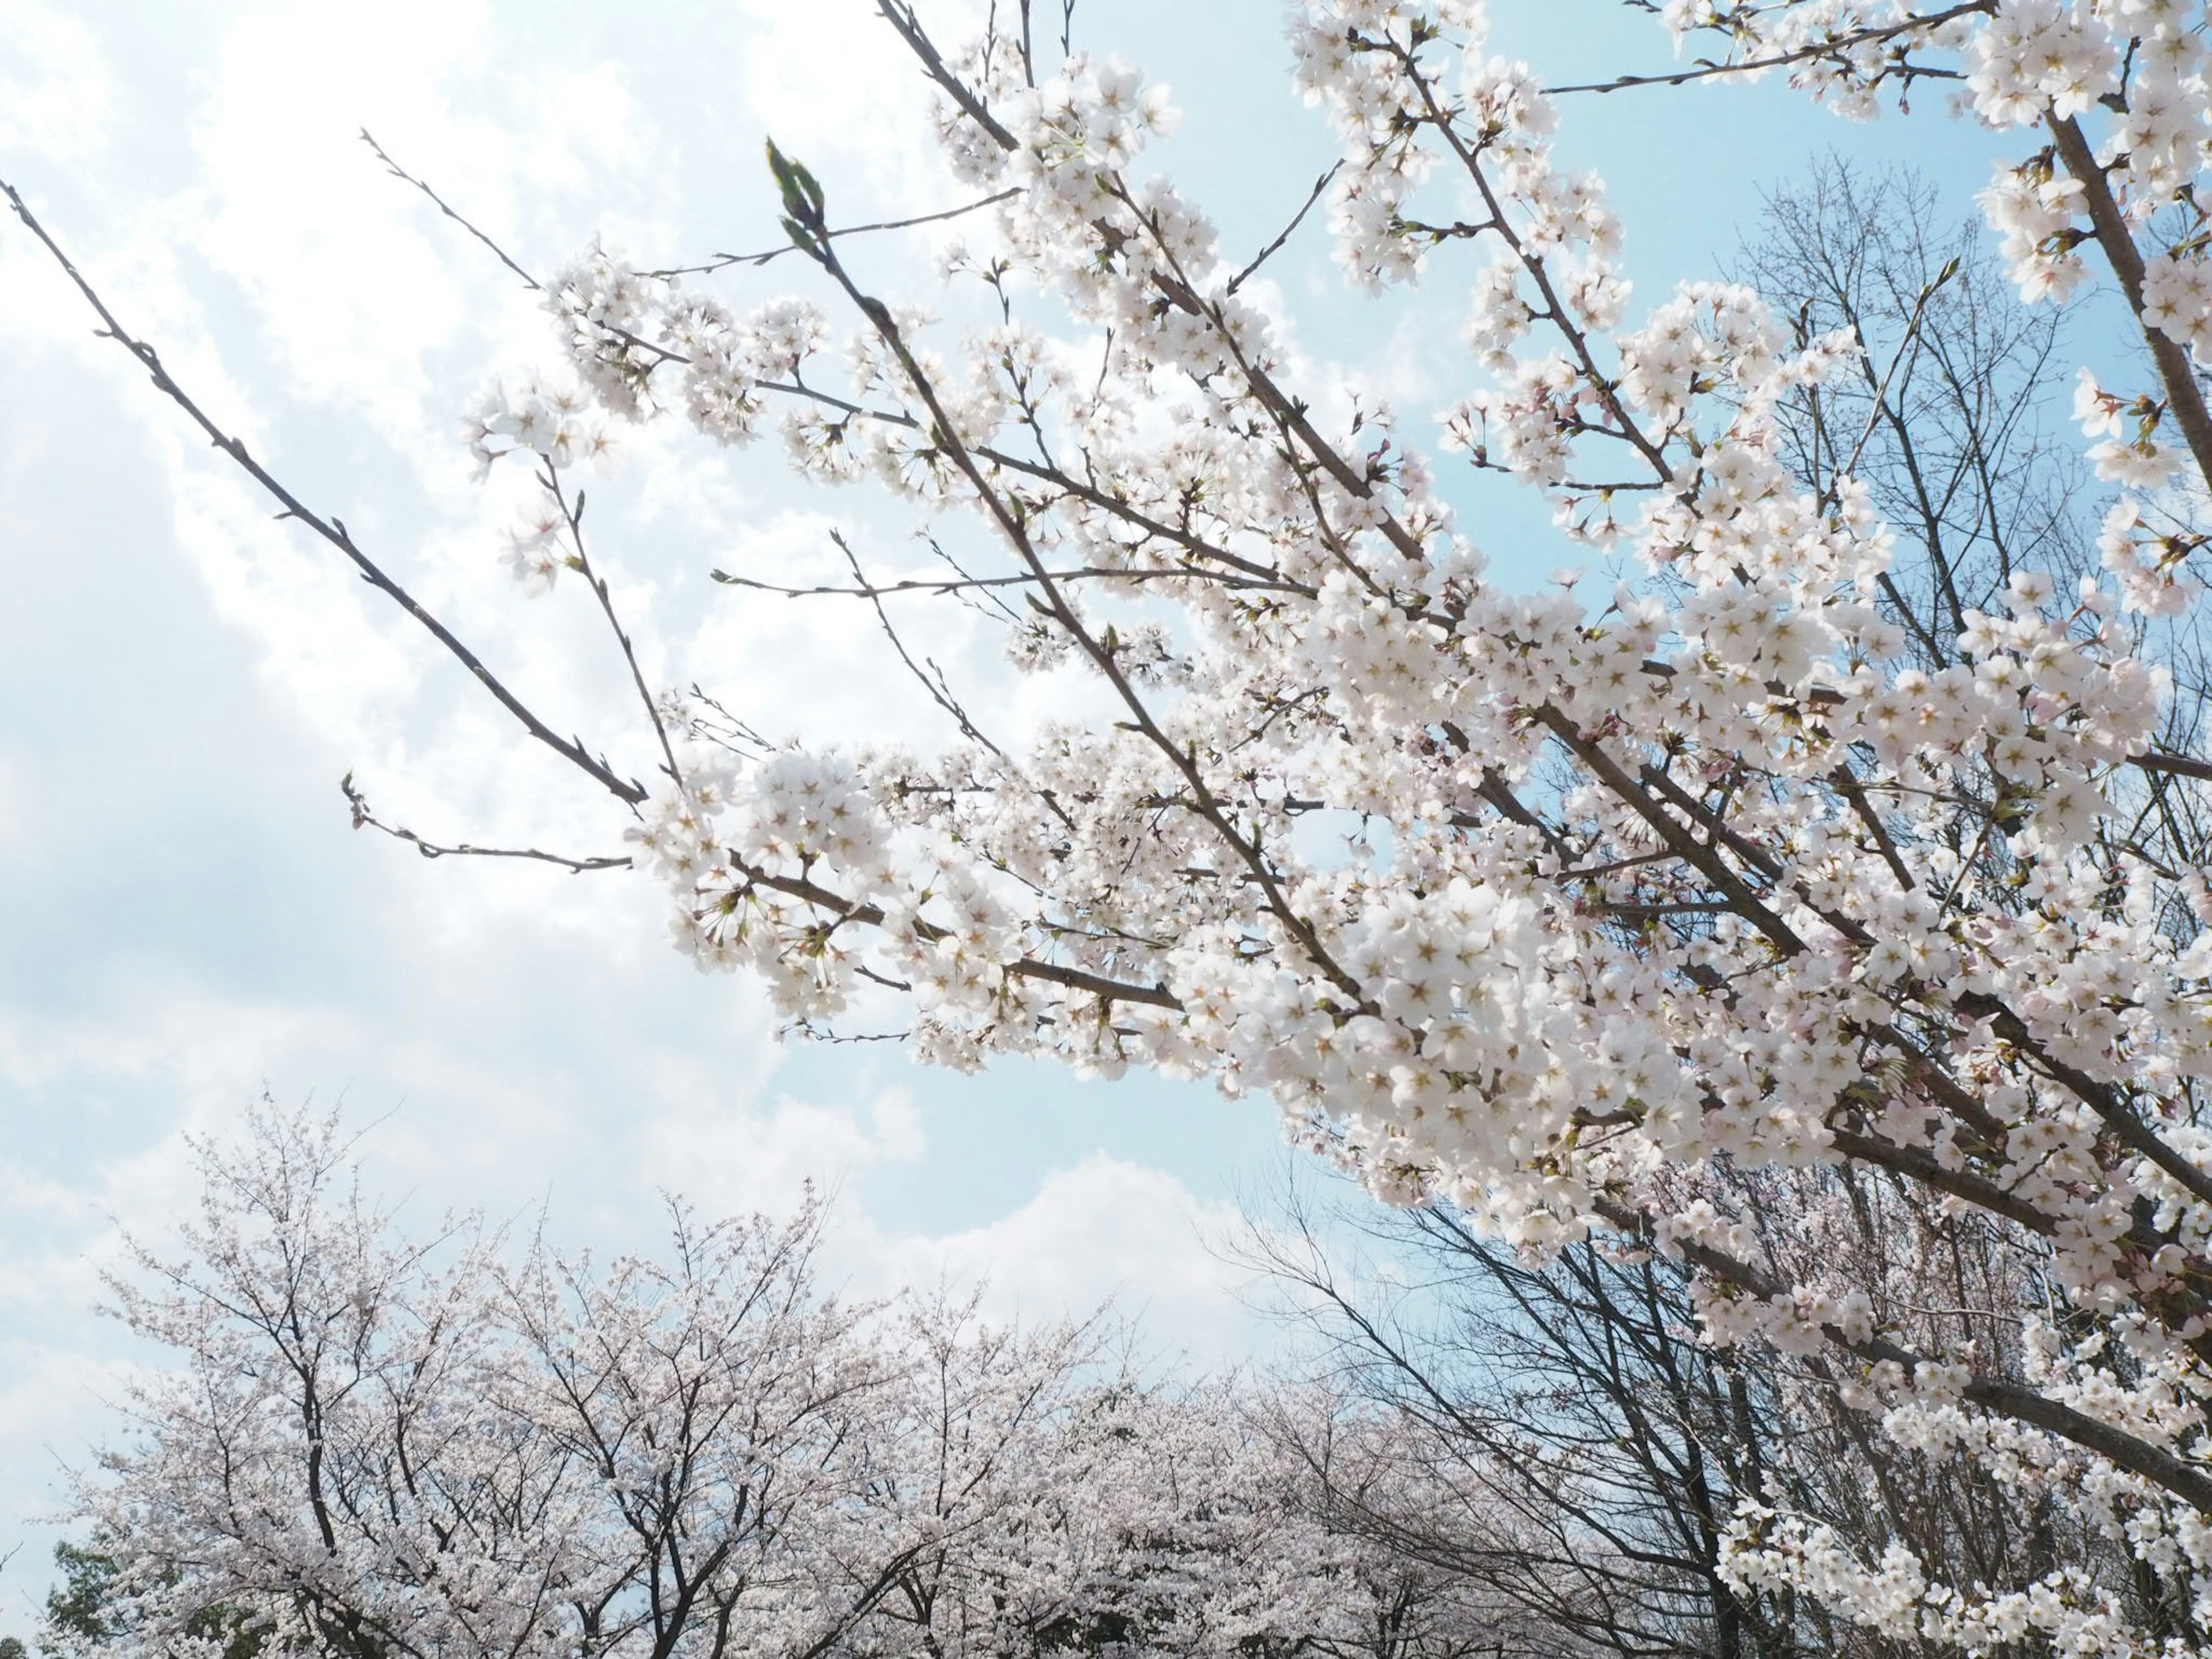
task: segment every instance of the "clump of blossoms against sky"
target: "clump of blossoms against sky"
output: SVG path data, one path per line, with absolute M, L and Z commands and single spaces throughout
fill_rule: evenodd
M 2166 0 L 1981 0 L 1965 5 L 1669 0 L 1662 21 L 1744 74 L 1784 74 L 1852 116 L 1929 82 L 2022 146 L 1982 198 L 2026 305 L 2115 284 L 2149 348 L 2140 386 L 2081 382 L 2075 404 L 2113 503 L 2088 578 L 2019 568 L 1929 667 L 1880 598 L 1897 550 L 1847 466 L 1810 482 L 1786 465 L 1777 410 L 1859 361 L 1850 337 L 1800 337 L 1748 289 L 1699 282 L 1632 304 L 1602 183 L 1557 167 L 1540 70 L 1490 57 L 1474 1 L 1307 0 L 1290 23 L 1297 83 L 1343 143 L 1324 208 L 1346 276 L 1378 294 L 1419 276 L 1472 288 L 1464 397 L 1428 428 L 1374 409 L 1330 418 L 1287 381 L 1277 336 L 1201 211 L 1147 162 L 1170 112 L 1133 70 L 1082 58 L 1033 67 L 1003 38 L 939 59 L 938 137 L 954 177 L 995 201 L 948 281 L 987 288 L 997 324 L 963 334 L 883 294 L 803 166 L 775 157 L 793 237 L 813 267 L 804 294 L 747 310 L 594 249 L 550 289 L 588 405 L 529 390 L 479 411 L 478 453 L 519 453 L 558 479 L 602 420 L 687 419 L 715 444 L 780 443 L 792 466 L 983 520 L 1017 664 L 1079 666 L 1106 706 L 1015 747 L 919 669 L 961 735 L 934 754 L 757 746 L 716 710 L 662 700 L 669 773 L 635 836 L 699 964 L 758 973 L 792 1018 L 818 1023 L 882 988 L 906 1003 L 921 1054 L 958 1066 L 1041 1053 L 1109 1075 L 1141 1066 L 1266 1096 L 1388 1202 L 1446 1201 L 1534 1252 L 1597 1231 L 1688 1259 L 1702 1276 L 1706 1335 L 1802 1356 L 1908 1445 L 1984 1460 L 2130 1544 L 2194 1630 L 2211 1629 L 2212 1182 L 2200 1094 L 2212 1070 L 2212 959 L 2197 793 L 2212 763 L 2177 745 L 2169 677 L 2137 647 L 2203 603 L 2191 563 L 2212 435 L 2196 374 L 2212 325 L 2198 180 L 2209 138 L 2198 9 Z M 1719 1170 L 1819 1172 L 1846 1166 L 2016 1240 L 2028 1285 L 2012 1362 L 1916 1347 L 1909 1310 L 1814 1263 L 1778 1276 Z M 1863 1626 L 1978 1650 L 2037 1632 L 2070 1652 L 2183 1651 L 2126 1626 L 2106 1592 L 2064 1576 L 2002 1591 L 1942 1583 L 1940 1565 L 1855 1553 L 1828 1531 L 1747 1504 L 1731 1571 L 1807 1591 Z M 1562 534 L 1641 571 L 1613 591 L 1505 592 L 1433 483 L 1439 465 L 1505 473 L 1553 501 Z M 543 586 L 564 568 L 559 513 L 520 533 L 517 572 Z

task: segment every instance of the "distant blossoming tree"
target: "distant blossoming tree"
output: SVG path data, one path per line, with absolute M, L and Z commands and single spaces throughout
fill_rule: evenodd
M 961 1300 L 840 1304 L 813 1282 L 823 1210 L 811 1200 L 791 1219 L 703 1223 L 678 1206 L 664 1249 L 598 1265 L 531 1242 L 519 1250 L 469 1222 L 410 1239 L 354 1186 L 334 1121 L 264 1112 L 240 1147 L 202 1146 L 203 1206 L 176 1252 L 140 1248 L 134 1272 L 114 1281 L 117 1313 L 161 1356 L 132 1392 L 129 1427 L 81 1484 L 76 1508 L 98 1547 L 66 1547 L 41 1645 L 58 1659 L 274 1659 L 277 1656 L 655 1659 L 1036 1659 L 1103 1651 L 1256 1659 L 1462 1659 L 1514 1637 L 1519 1621 L 1479 1586 L 1323 1527 L 1298 1503 L 1273 1440 L 1249 1426 L 1250 1387 L 1139 1376 L 1115 1359 L 1106 1322 L 1018 1332 L 988 1327 Z
M 960 1066 L 1029 1053 L 1110 1073 L 1144 1066 L 1265 1095 L 1389 1202 L 1449 1204 L 1481 1231 L 1538 1254 L 1591 1236 L 1685 1261 L 1704 1339 L 1817 1362 L 1848 1404 L 1918 1451 L 1968 1458 L 2127 1546 L 2180 1614 L 2177 1634 L 2134 1629 L 2104 1589 L 2063 1570 L 2024 1584 L 1957 1583 L 1893 1540 L 1850 1540 L 1748 1494 L 1732 1522 L 1731 1571 L 1823 1600 L 1850 1621 L 1980 1651 L 2033 1638 L 2071 1652 L 2130 1653 L 2212 1641 L 2212 951 L 2200 734 L 2164 667 L 2165 642 L 2194 620 L 2212 430 L 2197 364 L 2212 359 L 2212 270 L 2197 184 L 2209 142 L 2201 11 L 2178 0 L 1630 0 L 1713 52 L 1670 80 L 1783 73 L 1853 116 L 1935 86 L 2023 145 L 1983 197 L 2025 307 L 2108 280 L 2146 349 L 2136 384 L 2080 378 L 2075 406 L 2112 500 L 2090 558 L 1996 559 L 1984 589 L 1902 605 L 1895 539 L 1859 466 L 1887 433 L 1881 395 L 1823 403 L 1867 361 L 1850 331 L 1802 329 L 1746 286 L 1692 282 L 1632 313 L 1603 185 L 1553 161 L 1559 100 L 1528 67 L 1487 56 L 1480 0 L 1300 0 L 1289 24 L 1297 84 L 1343 141 L 1322 196 L 1346 276 L 1380 293 L 1425 271 L 1474 283 L 1468 390 L 1426 447 L 1385 409 L 1329 415 L 1287 377 L 1273 323 L 1208 219 L 1144 159 L 1170 112 L 1133 70 L 1047 52 L 1030 15 L 948 52 L 900 0 L 878 2 L 940 93 L 936 132 L 951 173 L 989 200 L 949 279 L 988 298 L 993 320 L 963 337 L 884 295 L 801 162 L 769 152 L 810 294 L 737 313 L 685 273 L 641 271 L 596 248 L 543 284 L 568 360 L 561 376 L 507 382 L 472 416 L 482 464 L 535 468 L 544 507 L 514 538 L 515 572 L 535 589 L 578 576 L 629 650 L 585 540 L 574 480 L 608 424 L 671 416 L 730 446 L 775 430 L 793 466 L 981 519 L 999 559 L 939 585 L 1000 605 L 1017 664 L 1079 669 L 1096 695 L 1016 745 L 884 627 L 959 734 L 936 753 L 764 745 L 711 701 L 636 683 L 661 774 L 649 789 L 550 727 L 410 600 L 528 731 L 636 811 L 635 861 L 670 888 L 678 943 L 704 967 L 756 972 L 793 1020 L 818 1021 L 879 990 L 905 1001 L 920 1053 Z M 2012 1265 L 1988 1308 L 1942 1321 L 1823 1239 L 1864 1192 L 1999 1229 Z M 1609 591 L 1502 586 L 1437 489 L 1441 465 L 1507 474 L 1553 502 L 1563 545 L 1615 554 L 1633 573 Z M 398 599 L 393 580 L 220 431 L 109 315 L 158 380 L 295 513 Z M 1729 1171 L 1848 1171 L 1785 1217 L 1753 1212 Z

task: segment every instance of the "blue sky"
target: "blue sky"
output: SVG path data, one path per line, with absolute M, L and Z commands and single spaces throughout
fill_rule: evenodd
M 196 445 L 12 225 L 0 226 L 0 324 L 9 379 L 0 479 L 9 505 L 0 643 L 0 1632 L 27 1631 L 51 1544 L 55 1470 L 114 1425 L 103 1403 L 133 1358 L 88 1312 L 122 1224 L 156 1237 L 191 1195 L 181 1133 L 223 1132 L 256 1095 L 340 1099 L 364 1123 L 371 1178 L 437 1210 L 550 1203 L 556 1229 L 611 1249 L 644 1242 L 661 1186 L 714 1206 L 782 1207 L 809 1176 L 841 1185 L 840 1271 L 858 1285 L 988 1275 L 1002 1310 L 1048 1316 L 1119 1293 L 1164 1349 L 1235 1358 L 1266 1340 L 1200 1240 L 1279 1153 L 1272 1109 L 1150 1079 L 1108 1086 L 1026 1066 L 969 1079 L 916 1070 L 888 1046 L 779 1048 L 763 1000 L 742 981 L 701 978 L 662 943 L 659 896 L 643 881 L 420 859 L 348 827 L 337 780 L 354 769 L 377 804 L 434 835 L 605 849 L 621 820 L 522 744 L 448 662 Z M 458 412 L 488 373 L 550 359 L 543 319 L 509 277 L 377 167 L 352 136 L 362 125 L 541 269 L 596 234 L 649 262 L 775 240 L 759 143 L 765 129 L 825 179 L 839 218 L 875 217 L 960 200 L 916 138 L 920 88 L 865 0 L 596 7 L 517 0 L 397 0 L 385 6 L 0 0 L 0 167 L 185 378 L 307 498 L 337 513 L 564 727 L 635 748 L 610 653 L 574 592 L 528 602 L 497 568 L 504 499 L 469 483 Z M 592 493 L 600 550 L 656 671 L 718 683 L 767 730 L 937 735 L 878 660 L 864 615 L 745 602 L 705 581 L 717 562 L 811 571 L 832 525 L 887 561 L 901 557 L 901 523 L 864 495 L 823 495 L 780 477 L 771 450 L 726 460 L 672 431 L 647 435 Z M 1610 180 L 1643 304 L 1680 276 L 1710 276 L 1771 185 L 1826 149 L 1929 166 L 1962 216 L 2000 146 L 1936 112 L 1852 128 L 1772 85 L 1577 99 L 1561 148 Z M 1273 0 L 1084 0 L 1078 42 L 1120 52 L 1172 83 L 1186 125 L 1157 160 L 1218 216 L 1231 249 L 1263 243 L 1331 155 L 1323 123 L 1290 93 Z M 1271 269 L 1315 384 L 1376 387 L 1419 417 L 1456 392 L 1463 276 L 1445 266 L 1378 307 L 1340 289 L 1316 225 Z M 1664 37 L 1611 0 L 1496 0 L 1497 45 L 1559 82 L 1667 64 Z M 1467 526 L 1506 569 L 1533 581 L 1561 562 L 1540 509 L 1467 486 Z M 881 240 L 866 255 L 882 287 L 926 288 L 927 248 Z M 953 628 L 942 642 L 955 672 L 992 684 L 990 642 Z M 796 278 L 789 261 L 734 285 L 747 305 Z

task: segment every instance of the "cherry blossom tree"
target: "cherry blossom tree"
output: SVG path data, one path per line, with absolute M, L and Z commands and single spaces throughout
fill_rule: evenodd
M 76 1508 L 96 1546 L 63 1547 L 68 1588 L 50 1599 L 46 1650 L 244 1659 L 294 1650 L 343 1655 L 900 1656 L 1022 1659 L 1090 1652 L 1450 1659 L 1486 1650 L 1512 1626 L 1498 1601 L 1452 1573 L 1411 1568 L 1302 1508 L 1275 1443 L 1255 1428 L 1258 1385 L 1134 1373 L 1108 1323 L 1010 1332 L 979 1320 L 974 1297 L 910 1297 L 893 1305 L 839 1303 L 813 1284 L 824 1212 L 811 1198 L 791 1220 L 703 1223 L 676 1204 L 665 1249 L 599 1265 L 457 1221 L 413 1242 L 352 1182 L 336 1120 L 265 1112 L 242 1147 L 201 1146 L 204 1199 L 178 1254 L 137 1247 L 135 1271 L 112 1280 L 116 1313 L 166 1357 L 132 1390 L 129 1431 L 80 1481 Z
M 1686 1262 L 1702 1337 L 1820 1362 L 1843 1401 L 1901 1445 L 1967 1458 L 2127 1548 L 2186 1617 L 2170 1639 L 2136 1627 L 2111 1589 L 2062 1570 L 2026 1583 L 1982 1584 L 1893 1540 L 1871 1553 L 1775 1493 L 1747 1494 L 1729 1524 L 1730 1570 L 1872 1629 L 1978 1650 L 2033 1638 L 2075 1652 L 2136 1653 L 2212 1640 L 2212 1475 L 2203 1439 L 2212 1361 L 2212 1189 L 2199 1081 L 2212 1067 L 2212 956 L 2197 798 L 2212 771 L 2156 646 L 2195 616 L 2212 429 L 2194 354 L 2212 351 L 2212 275 L 2195 183 L 2207 151 L 2200 15 L 2178 0 L 1631 0 L 1704 54 L 1662 80 L 1784 76 L 1853 117 L 1948 89 L 1959 112 L 2020 139 L 1982 199 L 2023 307 L 2109 283 L 2146 356 L 2118 380 L 2081 371 L 2074 403 L 2110 501 L 2094 543 L 2031 552 L 1978 604 L 1945 602 L 1917 641 L 1896 599 L 1896 509 L 1861 475 L 1892 402 L 1874 386 L 1870 435 L 1831 430 L 1808 458 L 1790 412 L 1860 369 L 1856 336 L 1799 332 L 1747 285 L 1692 281 L 1633 308 L 1602 182 L 1561 170 L 1551 139 L 1577 95 L 1637 95 L 1628 80 L 1567 89 L 1488 52 L 1479 0 L 1300 0 L 1288 24 L 1295 82 L 1342 141 L 1317 201 L 1350 282 L 1384 295 L 1419 276 L 1472 285 L 1464 397 L 1425 428 L 1375 404 L 1328 405 L 1295 383 L 1250 276 L 1272 253 L 1232 254 L 1155 160 L 1172 112 L 1135 69 L 1052 51 L 1027 9 L 972 44 L 940 44 L 902 0 L 877 2 L 935 88 L 945 165 L 981 204 L 946 280 L 990 308 L 981 325 L 939 324 L 881 285 L 887 264 L 832 211 L 834 185 L 769 146 L 800 293 L 726 300 L 714 270 L 645 270 L 598 246 L 540 281 L 563 362 L 488 392 L 471 420 L 483 467 L 531 470 L 541 498 L 510 550 L 526 586 L 584 589 L 632 669 L 652 784 L 546 724 L 333 520 L 299 499 L 205 413 L 88 284 L 106 326 L 240 467 L 453 651 L 521 727 L 632 814 L 633 864 L 667 886 L 678 944 L 703 968 L 758 974 L 793 1022 L 828 1022 L 861 998 L 902 1003 L 923 1058 L 963 1066 L 1024 1053 L 1109 1074 L 1142 1066 L 1261 1095 L 1389 1204 L 1443 1203 L 1485 1234 L 1539 1255 L 1592 1240 Z M 934 751 L 759 743 L 742 711 L 647 682 L 584 535 L 578 481 L 609 430 L 665 416 L 732 447 L 775 430 L 789 465 L 983 528 L 952 577 L 852 580 L 949 725 Z M 1860 1171 L 1923 1207 L 1999 1228 L 2039 1290 L 1977 1311 L 2004 1337 L 1966 1336 L 1820 1251 L 1769 1252 L 1738 1170 Z M 927 586 L 1001 601 L 1012 661 L 1087 684 L 1036 740 L 1018 742 L 964 702 L 890 607 Z M 1620 562 L 1621 578 L 1520 593 L 1498 580 L 1437 481 L 1445 465 L 1517 481 L 1553 504 L 1562 547 Z M 471 1574 L 582 1572 L 486 1546 Z M 520 1515 L 549 1475 L 517 1452 L 502 1468 Z M 480 1617 L 476 1578 L 436 1597 L 439 1618 Z M 502 1607 L 553 1589 L 501 1577 Z
M 425 1243 L 400 1238 L 387 1213 L 347 1184 L 335 1123 L 265 1117 L 241 1150 L 202 1149 L 207 1192 L 179 1258 L 139 1250 L 137 1275 L 114 1283 L 118 1316 L 184 1362 L 150 1377 L 131 1401 L 143 1437 L 83 1487 L 81 1509 L 119 1565 L 111 1588 L 133 1645 L 151 1652 L 196 1650 L 211 1604 L 267 1622 L 274 1643 L 348 1654 L 562 1651 L 725 1652 L 739 1630 L 748 1648 L 795 1654 L 823 1651 L 878 1596 L 919 1534 L 865 1562 L 849 1554 L 838 1511 L 866 1474 L 850 1458 L 854 1424 L 890 1379 L 855 1330 L 864 1313 L 815 1294 L 809 1273 L 821 1212 L 811 1204 L 792 1222 L 702 1224 L 677 1211 L 671 1261 L 622 1258 L 600 1273 L 536 1244 L 510 1267 L 480 1230 L 454 1225 Z

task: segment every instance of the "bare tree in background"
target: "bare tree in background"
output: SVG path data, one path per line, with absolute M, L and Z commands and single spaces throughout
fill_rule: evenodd
M 2031 1582 L 2069 1567 L 2128 1592 L 2143 1627 L 2189 1637 L 2187 1613 L 2130 1565 L 2125 1551 L 1971 1462 L 1899 1449 L 1842 1401 L 1838 1373 L 1817 1356 L 1784 1355 L 1755 1342 L 1720 1352 L 1697 1341 L 1693 1277 L 1678 1262 L 1582 1244 L 1540 1266 L 1478 1235 L 1444 1206 L 1379 1214 L 1290 1184 L 1290 1197 L 1255 1212 L 1238 1257 L 1271 1277 L 1281 1310 L 1321 1340 L 1320 1364 L 1286 1398 L 1301 1401 L 1314 1382 L 1337 1391 L 1337 1416 L 1282 1406 L 1268 1421 L 1304 1474 L 1301 1498 L 1327 1525 L 1368 1537 L 1401 1559 L 1443 1571 L 1521 1611 L 1542 1653 L 1797 1659 L 1830 1653 L 1889 1659 L 1941 1652 L 1942 1644 L 1873 1634 L 1834 1620 L 1818 1601 L 1741 1581 L 1729 1571 L 1724 1538 L 1740 1498 L 1784 1505 L 1881 1550 L 1893 1541 L 1989 1586 Z M 1837 1227 L 1838 1207 L 1780 1184 L 1737 1195 L 1773 1218 L 1771 1259 L 1781 1268 L 1810 1248 L 1849 1267 L 1893 1304 L 1916 1297 L 1930 1326 L 1958 1325 L 1957 1340 L 1990 1342 L 2016 1297 L 2021 1244 L 1954 1217 L 1906 1215 L 1893 1194 L 1856 1194 L 1863 1229 Z
M 1786 182 L 1767 196 L 1759 224 L 1733 263 L 1730 274 L 1755 286 L 1806 341 L 1841 331 L 1856 342 L 1849 370 L 1785 400 L 1780 421 L 1792 470 L 1806 486 L 1830 501 L 1845 477 L 1862 481 L 1905 551 L 1878 584 L 1886 606 L 1929 670 L 1958 662 L 1968 612 L 1996 606 L 2014 569 L 2045 569 L 2070 581 L 2093 571 L 2098 485 L 2062 422 L 2076 307 L 2021 307 L 1978 220 L 1947 219 L 1933 184 L 1907 169 L 1863 170 L 1832 153 L 1807 180 Z

